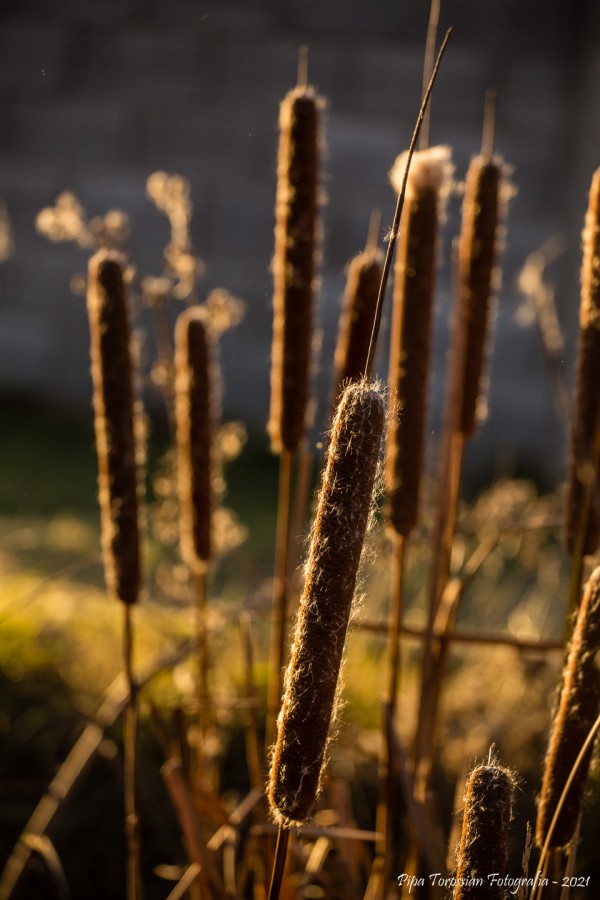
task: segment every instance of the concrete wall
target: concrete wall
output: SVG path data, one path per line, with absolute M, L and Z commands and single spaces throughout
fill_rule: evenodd
M 310 45 L 310 78 L 328 99 L 324 262 L 320 304 L 326 361 L 330 359 L 345 262 L 364 244 L 371 209 L 380 207 L 389 225 L 394 201 L 386 174 L 397 153 L 407 146 L 418 106 L 428 5 L 425 1 L 320 0 L 4 0 L 0 8 L 0 193 L 12 218 L 16 254 L 0 268 L 0 390 L 26 390 L 78 409 L 89 406 L 87 331 L 83 298 L 70 294 L 70 276 L 85 269 L 85 252 L 66 245 L 51 245 L 35 231 L 35 215 L 64 189 L 74 190 L 90 216 L 118 206 L 130 215 L 133 227 L 133 257 L 141 275 L 159 274 L 167 224 L 144 195 L 145 178 L 156 168 L 181 173 L 191 180 L 195 207 L 192 236 L 207 269 L 203 289 L 223 285 L 247 301 L 246 323 L 225 337 L 223 347 L 228 410 L 261 427 L 267 415 L 274 180 L 278 102 L 295 81 L 298 45 Z M 443 4 L 441 28 L 456 26 L 432 105 L 431 141 L 452 144 L 459 177 L 480 145 L 483 98 L 488 85 L 499 91 L 496 146 L 513 165 L 519 192 L 511 207 L 492 376 L 491 417 L 481 440 L 494 451 L 517 444 L 526 455 L 542 445 L 556 473 L 565 429 L 555 416 L 536 333 L 515 327 L 515 276 L 527 255 L 553 233 L 564 233 L 569 243 L 563 260 L 551 269 L 559 287 L 559 306 L 569 335 L 567 370 L 572 367 L 578 294 L 579 234 L 591 172 L 598 163 L 598 107 L 594 76 L 599 64 L 593 5 L 562 0 L 449 1 Z M 458 225 L 459 199 L 451 204 L 440 277 L 437 354 L 434 393 L 437 403 L 442 394 L 444 329 L 449 297 L 449 245 Z M 320 384 L 325 393 L 329 372 L 324 361 Z

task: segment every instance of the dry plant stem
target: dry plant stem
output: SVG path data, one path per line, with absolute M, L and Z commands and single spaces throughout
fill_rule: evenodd
M 66 757 L 28 821 L 4 868 L 0 882 L 0 900 L 8 900 L 17 884 L 32 852 L 24 843 L 25 835 L 41 835 L 46 831 L 77 781 L 103 740 L 104 730 L 112 725 L 128 703 L 129 691 L 123 672 L 112 683 L 104 695 L 104 699 L 93 721 L 88 724 Z M 138 689 L 148 682 L 155 674 L 178 663 L 190 653 L 191 643 L 186 641 L 175 650 L 158 658 L 143 673 L 138 679 Z
M 293 586 L 293 576 L 299 566 L 305 547 L 305 539 L 313 478 L 313 470 L 315 466 L 315 454 L 307 447 L 302 444 L 297 455 L 296 470 L 296 478 L 292 532 L 290 537 L 291 543 L 289 555 L 288 576 L 290 580 L 290 585 Z
M 192 574 L 192 583 L 194 599 L 194 618 L 196 649 L 197 683 L 198 722 L 200 730 L 199 740 L 196 757 L 199 774 L 204 771 L 204 746 L 206 733 L 211 716 L 212 709 L 209 680 L 210 664 L 206 618 L 207 582 L 208 574 L 206 568 Z
M 279 826 L 277 837 L 277 841 L 275 855 L 275 859 L 269 891 L 268 900 L 278 900 L 283 882 L 290 833 L 289 829 Z
M 433 746 L 431 746 L 436 725 L 437 711 L 433 699 L 438 691 L 438 679 L 442 676 L 435 669 L 435 660 L 439 650 L 434 634 L 435 621 L 443 593 L 448 582 L 460 493 L 460 484 L 464 451 L 464 437 L 459 433 L 455 433 L 450 440 L 447 465 L 442 465 L 442 475 L 446 478 L 440 482 L 440 498 L 438 505 L 433 555 L 433 576 L 430 594 L 428 620 L 423 651 L 423 679 L 421 689 L 414 755 L 415 790 L 420 798 L 424 797 L 431 768 Z
M 272 640 L 269 673 L 268 698 L 266 730 L 266 747 L 270 748 L 275 736 L 275 724 L 282 696 L 283 672 L 286 660 L 287 636 L 287 625 L 289 610 L 289 580 L 290 530 L 294 453 L 283 447 L 280 454 L 277 522 L 276 527 L 276 549 L 272 625 Z
M 424 96 L 426 92 L 433 68 L 434 62 L 435 46 L 439 21 L 440 9 L 440 0 L 431 0 L 425 52 L 423 75 L 422 96 Z M 426 111 L 420 136 L 419 145 L 419 149 L 422 150 L 428 146 L 429 140 L 430 110 L 429 106 Z
M 240 626 L 244 664 L 244 671 L 245 693 L 248 703 L 247 722 L 245 730 L 246 754 L 251 785 L 254 790 L 258 790 L 262 793 L 264 786 L 264 779 L 256 702 L 257 694 L 254 674 L 253 651 L 253 640 L 250 615 L 243 612 L 240 616 Z
M 133 626 L 131 605 L 123 604 L 124 618 L 123 641 L 123 662 L 129 693 L 128 703 L 125 711 L 124 734 L 124 783 L 125 805 L 125 830 L 127 842 L 127 900 L 141 900 L 142 895 L 139 821 L 137 803 L 137 759 L 138 747 L 137 736 L 138 714 L 138 689 L 133 670 Z
M 401 660 L 400 655 L 400 637 L 402 632 L 403 590 L 406 539 L 400 535 L 393 535 L 391 548 L 392 562 L 390 593 L 390 605 L 387 635 L 387 673 L 388 677 L 386 694 L 392 720 L 396 712 Z
M 538 808 L 536 839 L 538 846 L 563 847 L 571 840 L 579 817 L 591 754 L 591 748 L 574 776 L 573 769 L 600 709 L 600 674 L 595 661 L 600 645 L 600 568 L 596 568 L 586 586 L 571 643 L 557 712 L 555 717 L 548 749 Z M 569 778 L 571 786 L 563 798 L 564 786 Z M 558 818 L 555 813 L 559 806 L 559 799 L 562 807 Z
M 383 304 L 394 253 L 399 233 L 400 223 L 404 205 L 411 160 L 415 150 L 431 94 L 448 41 L 453 29 L 449 28 L 441 45 L 431 77 L 423 99 L 407 155 L 407 161 L 403 181 L 399 192 L 387 249 L 385 257 L 368 355 L 365 367 L 365 376 L 369 377 L 372 371 L 383 310 Z
M 577 549 L 582 529 L 583 533 L 581 554 L 585 555 L 597 551 L 600 535 L 600 522 L 596 509 L 597 480 L 598 476 L 600 407 L 598 392 L 600 345 L 600 168 L 593 175 L 583 237 L 583 255 L 581 279 L 580 326 L 576 382 L 575 410 L 571 429 L 566 528 L 567 548 L 572 554 Z M 590 491 L 590 502 L 586 503 L 586 489 Z M 586 506 L 586 519 L 582 515 L 582 508 Z

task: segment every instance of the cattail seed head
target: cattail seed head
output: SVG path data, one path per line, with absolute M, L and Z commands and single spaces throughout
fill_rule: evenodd
M 538 809 L 536 839 L 539 847 L 543 847 L 561 795 L 574 764 L 592 727 L 600 712 L 600 672 L 598 668 L 597 655 L 600 648 L 600 568 L 596 568 L 587 583 L 574 630 L 563 678 L 563 685 L 549 743 Z M 592 751 L 591 746 L 574 777 L 550 838 L 549 847 L 561 847 L 569 843 L 575 831 L 581 807 Z
M 382 274 L 383 262 L 381 253 L 368 250 L 357 255 L 349 265 L 334 362 L 336 373 L 336 384 L 335 397 L 338 398 L 343 385 L 350 381 L 357 381 L 364 376 Z
M 212 486 L 213 480 L 214 400 L 214 365 L 212 359 L 212 342 L 205 310 L 199 307 L 192 307 L 178 316 L 175 331 L 175 376 L 178 476 L 178 489 L 180 505 L 180 533 L 182 557 L 195 573 L 203 572 L 210 559 L 212 550 L 211 525 L 213 506 Z
M 134 424 L 134 399 L 130 339 L 129 314 L 121 258 L 115 254 L 102 251 L 93 256 L 89 263 L 87 301 L 90 335 L 91 366 L 95 428 L 99 473 L 99 497 L 105 578 L 109 592 L 124 603 L 133 604 L 138 598 L 141 583 L 140 540 L 138 516 L 138 486 Z
M 458 283 L 459 326 L 463 336 L 463 358 L 458 395 L 459 399 L 458 430 L 467 437 L 476 430 L 483 386 L 484 361 L 492 300 L 494 275 L 499 249 L 499 226 L 509 189 L 503 175 L 503 164 L 498 158 L 480 154 L 472 160 L 467 173 L 462 213 L 462 222 L 459 246 Z
M 449 147 L 435 147 L 414 154 L 408 177 L 406 199 L 400 230 L 400 242 L 395 267 L 389 377 L 390 396 L 392 407 L 386 462 L 387 508 L 390 526 L 398 534 L 407 536 L 417 522 L 421 475 L 423 468 L 431 337 L 431 325 L 437 255 L 438 228 L 453 170 Z M 390 176 L 397 190 L 401 186 L 406 161 L 404 153 L 396 162 Z
M 297 87 L 287 94 L 280 107 L 280 138 L 277 171 L 275 250 L 273 263 L 274 285 L 274 306 L 269 433 L 274 451 L 295 450 L 303 437 L 309 397 L 310 366 L 318 229 L 317 217 L 319 197 L 319 120 L 322 103 L 311 88 Z
M 268 791 L 272 812 L 278 822 L 287 826 L 307 819 L 317 795 L 336 692 L 345 639 L 365 532 L 367 525 L 385 415 L 385 405 L 381 390 L 363 381 L 349 386 L 342 395 L 334 422 L 306 569 L 306 579 L 299 609 L 278 724 L 278 732 L 272 760 Z
M 508 845 L 514 788 L 514 780 L 510 771 L 496 764 L 477 766 L 469 776 L 465 795 L 463 820 L 453 900 L 505 900 L 505 891 L 501 884 L 492 881 L 487 877 L 494 872 L 500 879 L 504 876 L 508 857 Z
M 598 510 L 598 430 L 600 418 L 600 262 L 600 167 L 593 176 L 583 235 L 583 255 L 581 281 L 580 326 L 576 383 L 575 408 L 571 429 L 566 528 L 567 547 L 570 553 L 575 553 L 580 526 L 586 527 L 583 537 L 583 554 L 595 553 L 600 542 L 600 516 Z M 589 511 L 586 523 L 581 520 L 589 498 Z

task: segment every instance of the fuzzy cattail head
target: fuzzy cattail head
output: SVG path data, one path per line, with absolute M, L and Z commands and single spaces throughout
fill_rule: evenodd
M 180 506 L 181 555 L 193 571 L 202 572 L 211 558 L 212 544 L 211 538 L 214 426 L 214 365 L 212 359 L 212 341 L 208 326 L 206 311 L 198 306 L 187 310 L 178 317 L 175 330 L 175 375 L 178 473 L 178 489 Z
M 335 397 L 338 398 L 343 385 L 350 381 L 357 381 L 364 376 L 382 274 L 383 262 L 381 254 L 367 250 L 359 254 L 351 261 L 348 272 L 334 363 L 336 374 L 336 382 Z
M 598 668 L 597 655 L 600 648 L 600 568 L 596 568 L 587 583 L 572 638 L 558 708 L 554 721 L 548 749 L 541 792 L 538 807 L 536 838 L 539 847 L 543 847 L 560 798 L 575 762 L 592 727 L 600 712 L 600 672 Z M 591 746 L 574 777 L 549 841 L 549 847 L 564 847 L 573 837 L 579 816 L 592 750 Z
M 277 452 L 284 448 L 293 452 L 303 438 L 309 397 L 310 364 L 318 231 L 317 217 L 319 197 L 319 122 L 321 102 L 311 88 L 297 87 L 286 95 L 280 107 L 280 137 L 277 172 L 275 251 L 273 262 L 274 284 L 274 313 L 271 380 L 271 403 L 269 429 L 273 449 Z
M 417 519 L 421 476 L 423 467 L 431 336 L 431 325 L 437 255 L 438 227 L 453 172 L 449 147 L 435 147 L 414 153 L 407 183 L 406 203 L 400 229 L 400 243 L 395 267 L 389 379 L 392 408 L 386 466 L 387 504 L 390 526 L 398 534 L 407 536 L 416 524 Z M 398 191 L 401 187 L 406 161 L 404 153 L 396 162 L 389 177 Z
M 140 542 L 138 515 L 138 486 L 134 421 L 134 400 L 128 304 L 123 274 L 123 262 L 119 256 L 103 251 L 96 254 L 89 262 L 87 301 L 90 332 L 91 367 L 96 440 L 99 471 L 99 497 L 105 577 L 109 592 L 126 604 L 134 604 L 138 598 L 141 583 Z
M 574 553 L 578 544 L 579 530 L 583 528 L 583 554 L 595 553 L 600 542 L 600 516 L 598 512 L 598 483 L 600 400 L 600 168 L 593 175 L 583 237 L 583 256 L 581 280 L 580 325 L 576 384 L 575 410 L 571 428 L 566 531 L 568 551 Z
M 384 398 L 377 387 L 360 382 L 348 387 L 343 394 L 335 417 L 306 569 L 306 579 L 295 629 L 291 656 L 285 678 L 285 686 L 270 774 L 268 794 L 272 812 L 278 822 L 287 826 L 308 818 L 317 794 L 332 715 L 344 645 L 364 537 L 367 525 L 385 415 Z
M 459 408 L 457 424 L 458 430 L 467 437 L 473 435 L 480 417 L 484 361 L 494 285 L 494 275 L 499 249 L 499 225 L 510 189 L 504 176 L 502 160 L 482 154 L 472 160 L 467 173 L 462 213 L 462 222 L 459 246 L 458 299 L 460 339 L 462 343 L 462 362 L 458 392 Z
M 509 829 L 512 816 L 512 807 L 514 788 L 514 780 L 510 770 L 493 763 L 476 767 L 469 776 L 464 801 L 463 821 L 453 900 L 505 900 L 505 890 L 498 881 L 504 877 L 508 856 Z M 493 881 L 487 877 L 495 873 L 499 880 Z

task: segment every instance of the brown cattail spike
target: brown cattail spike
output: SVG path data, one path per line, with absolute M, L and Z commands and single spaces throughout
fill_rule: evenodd
M 587 583 L 579 610 L 563 678 L 563 684 L 548 749 L 538 810 L 536 839 L 539 847 L 543 847 L 560 798 L 574 764 L 593 725 L 600 712 L 600 674 L 597 663 L 597 655 L 600 648 L 600 568 L 596 568 Z M 592 745 L 574 777 L 549 841 L 549 847 L 564 847 L 573 837 L 580 811 L 592 750 Z
M 213 460 L 214 400 L 214 377 L 210 336 L 205 310 L 197 307 L 186 310 L 178 317 L 175 330 L 175 372 L 178 472 L 180 511 L 181 551 L 184 559 L 195 573 L 203 572 L 211 556 L 211 536 Z
M 315 281 L 318 227 L 317 222 L 318 198 L 319 118 L 321 102 L 311 88 L 299 87 L 289 92 L 283 100 L 280 110 L 280 138 L 277 175 L 275 250 L 273 263 L 274 283 L 274 316 L 271 379 L 271 403 L 269 431 L 273 448 L 278 453 L 283 447 L 294 452 L 303 437 L 309 397 L 310 355 L 312 341 L 313 295 Z
M 351 262 L 349 266 L 334 363 L 336 371 L 336 398 L 339 396 L 342 386 L 349 381 L 357 381 L 364 375 L 375 314 L 383 263 L 381 254 L 367 250 L 357 255 Z
M 138 486 L 134 429 L 134 401 L 128 306 L 121 257 L 107 252 L 100 252 L 90 259 L 87 298 L 91 345 L 91 364 L 95 426 L 99 471 L 99 501 L 101 512 L 102 540 L 105 576 L 109 592 L 124 603 L 133 604 L 138 598 L 141 580 L 139 524 L 138 519 Z
M 438 225 L 453 170 L 449 147 L 436 147 L 415 153 L 410 170 L 401 233 L 401 241 L 395 267 L 389 381 L 392 408 L 386 466 L 389 523 L 397 534 L 407 536 L 417 522 L 420 484 L 423 465 L 431 336 L 431 325 L 437 255 Z M 405 153 L 397 161 L 391 173 L 392 182 L 397 189 L 402 181 L 406 159 Z
M 480 155 L 471 160 L 466 179 L 459 250 L 459 271 L 458 278 L 460 327 L 464 336 L 463 362 L 460 377 L 458 430 L 467 438 L 477 429 L 478 405 L 482 392 L 483 380 L 483 367 L 493 287 L 493 277 L 498 251 L 498 224 L 502 209 L 503 183 L 501 164 L 494 158 L 490 159 L 487 155 Z
M 278 733 L 272 761 L 268 791 L 271 808 L 277 821 L 286 826 L 302 821 L 309 815 L 317 794 L 337 687 L 338 678 L 363 541 L 368 519 L 385 415 L 384 399 L 379 389 L 362 382 L 349 386 L 343 393 L 334 422 L 306 570 L 306 580 L 300 604 L 278 726 Z
M 508 853 L 509 828 L 512 816 L 514 781 L 510 771 L 492 762 L 475 768 L 468 779 L 465 797 L 462 829 L 453 900 L 505 900 L 506 892 L 502 884 L 505 875 Z
M 600 167 L 594 174 L 591 187 L 583 237 L 583 256 L 581 280 L 580 327 L 576 384 L 575 410 L 571 429 L 566 531 L 568 551 L 575 553 L 580 528 L 584 526 L 583 543 L 583 554 L 595 553 L 600 542 L 600 517 L 598 513 L 598 480 L 600 399 Z M 583 521 L 587 507 L 587 522 Z

